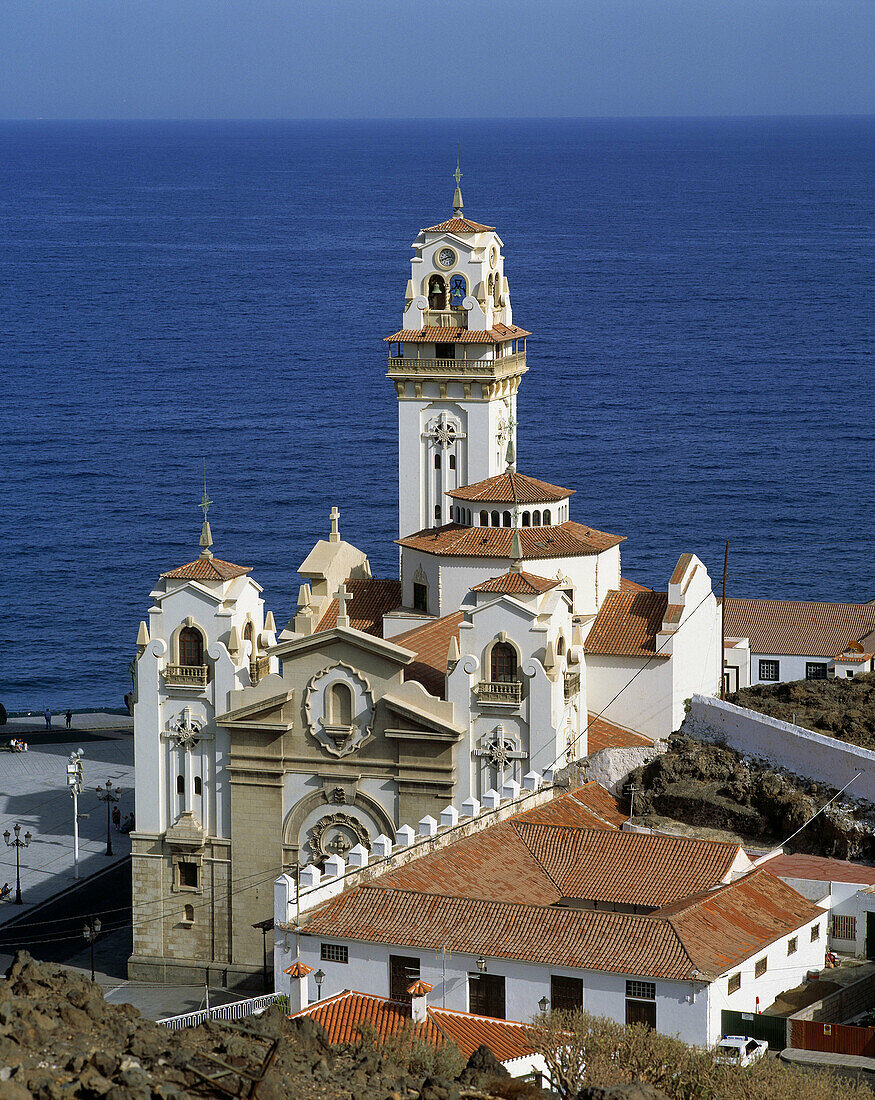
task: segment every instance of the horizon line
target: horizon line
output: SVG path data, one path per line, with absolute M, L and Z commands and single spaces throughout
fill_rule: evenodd
M 651 114 L 571 115 L 468 116 L 463 118 L 443 116 L 259 116 L 169 116 L 157 115 L 127 116 L 16 116 L 0 118 L 0 123 L 57 122 L 74 123 L 117 122 L 294 122 L 299 123 L 356 122 L 444 122 L 454 125 L 473 122 L 602 121 L 714 121 L 792 119 L 843 119 L 866 120 L 875 118 L 874 111 L 866 113 L 845 113 L 791 112 L 744 114 Z

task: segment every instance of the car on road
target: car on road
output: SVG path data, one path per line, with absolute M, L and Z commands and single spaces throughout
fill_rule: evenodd
M 724 1036 L 717 1044 L 714 1051 L 716 1060 L 722 1063 L 738 1066 L 749 1066 L 764 1056 L 768 1049 L 768 1043 L 763 1040 L 754 1039 L 748 1036 Z

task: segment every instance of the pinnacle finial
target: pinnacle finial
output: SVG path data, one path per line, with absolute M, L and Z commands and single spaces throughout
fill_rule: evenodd
M 202 511 L 204 517 L 199 544 L 202 548 L 200 558 L 212 558 L 212 553 L 210 548 L 213 544 L 210 526 L 207 517 L 209 508 L 213 502 L 209 499 L 206 486 L 205 459 L 204 462 L 204 488 L 202 500 L 198 506 Z
M 453 212 L 455 217 L 463 217 L 463 203 L 460 185 L 462 174 L 460 167 L 460 144 L 457 150 L 457 162 L 456 169 L 453 175 L 456 181 L 456 184 L 453 201 Z
M 506 453 L 506 463 L 508 470 L 514 470 L 516 461 L 515 447 L 512 437 L 508 442 Z
M 510 555 L 511 559 L 511 571 L 518 573 L 522 571 L 522 552 L 519 528 L 514 527 L 512 534 Z

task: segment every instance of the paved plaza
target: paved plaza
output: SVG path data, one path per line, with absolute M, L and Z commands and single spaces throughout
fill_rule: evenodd
M 0 905 L 0 924 L 74 885 L 73 828 L 73 802 L 66 784 L 66 765 L 72 750 L 83 749 L 84 789 L 79 798 L 80 880 L 131 854 L 129 837 L 112 829 L 113 858 L 106 855 L 106 806 L 98 800 L 96 788 L 110 780 L 123 791 L 119 806 L 123 817 L 134 810 L 132 720 L 121 715 L 75 715 L 72 731 L 65 731 L 63 719 L 55 717 L 53 730 L 47 732 L 43 718 L 10 719 L 0 731 L 0 744 L 6 746 L 11 738 L 25 739 L 29 746 L 27 753 L 0 752 L 0 834 L 20 823 L 22 839 L 27 831 L 33 835 L 29 846 L 20 850 L 23 906 L 14 905 L 16 869 L 15 851 L 0 840 L 0 885 L 8 881 L 13 891 Z

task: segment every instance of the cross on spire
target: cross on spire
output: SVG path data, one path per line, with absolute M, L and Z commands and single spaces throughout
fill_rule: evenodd
M 330 541 L 333 542 L 339 542 L 340 540 L 339 526 L 340 510 L 335 506 L 333 506 L 330 513 L 331 526 Z
M 455 217 L 463 217 L 463 205 L 462 196 L 460 188 L 460 181 L 462 177 L 462 173 L 460 167 L 460 143 L 457 149 L 457 162 L 456 169 L 453 175 L 456 181 L 456 186 L 453 201 L 453 212 Z
M 338 603 L 337 627 L 349 627 L 349 621 L 346 604 L 348 600 L 352 599 L 352 594 L 347 590 L 344 583 L 337 591 L 335 597 Z
M 207 516 L 209 508 L 213 503 L 208 496 L 206 483 L 205 462 L 204 458 L 204 488 L 202 500 L 198 506 L 203 511 L 203 524 L 199 543 L 202 549 L 200 557 L 205 558 L 212 558 L 212 553 L 210 548 L 212 545 L 212 538 L 211 531 Z

